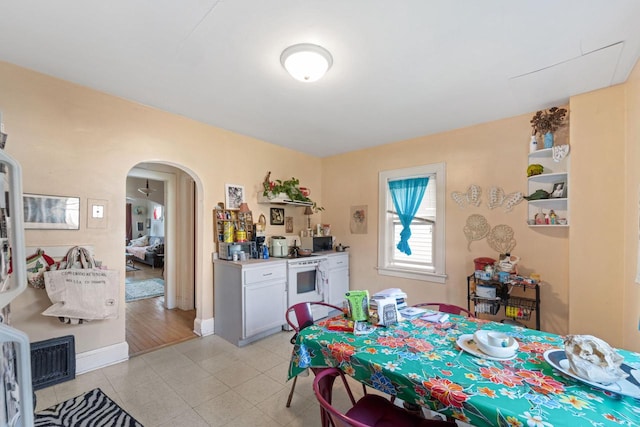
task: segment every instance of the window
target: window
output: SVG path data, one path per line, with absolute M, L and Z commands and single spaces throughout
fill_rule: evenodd
M 446 280 L 445 267 L 445 163 L 439 163 L 428 165 L 403 169 L 379 172 L 379 215 L 378 270 L 380 274 L 442 283 Z M 411 224 L 411 236 L 409 243 L 412 252 L 410 256 L 400 252 L 396 247 L 400 239 L 400 233 L 403 227 L 395 210 L 387 182 L 393 180 L 422 177 L 429 177 L 429 181 L 421 204 Z

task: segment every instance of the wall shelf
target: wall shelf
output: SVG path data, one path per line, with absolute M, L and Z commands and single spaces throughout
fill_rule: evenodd
M 564 192 L 563 197 L 533 200 L 528 201 L 528 208 L 527 221 L 530 227 L 551 227 L 566 228 L 570 225 L 569 210 L 569 153 L 558 162 L 553 160 L 553 148 L 547 148 L 528 153 L 528 165 L 539 164 L 543 166 L 543 173 L 529 177 L 527 181 L 527 196 L 531 195 L 537 190 L 542 190 L 552 193 L 555 184 L 564 183 Z M 555 212 L 557 220 L 565 220 L 566 224 L 534 224 L 535 216 L 539 213 L 548 214 L 552 211 Z

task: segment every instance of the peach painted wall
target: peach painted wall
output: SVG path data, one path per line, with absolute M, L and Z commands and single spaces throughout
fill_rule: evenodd
M 323 219 L 332 224 L 332 229 L 342 242 L 351 246 L 351 288 L 366 289 L 373 292 L 389 287 L 400 287 L 408 293 L 410 303 L 440 301 L 466 306 L 466 277 L 474 271 L 473 258 L 487 256 L 495 258 L 499 255 L 484 240 L 472 242 L 469 249 L 463 230 L 469 214 L 483 214 L 492 226 L 505 223 L 514 229 L 517 244 L 512 254 L 521 257 L 519 269 L 522 274 L 539 273 L 544 281 L 541 292 L 542 329 L 565 334 L 568 329 L 568 229 L 529 228 L 526 223 L 527 211 L 526 201 L 521 203 L 508 213 L 501 208 L 488 209 L 486 195 L 491 186 L 501 186 L 507 194 L 518 191 L 526 192 L 527 186 L 526 174 L 531 114 L 502 120 L 327 158 L 323 160 L 323 180 L 325 213 Z M 448 276 L 445 284 L 441 284 L 382 276 L 377 274 L 378 172 L 385 170 L 402 168 L 438 162 L 446 162 L 446 272 Z M 449 197 L 452 191 L 465 191 L 471 183 L 483 188 L 482 206 L 461 208 Z M 349 208 L 355 205 L 367 205 L 369 218 L 367 234 L 349 234 Z M 566 138 L 566 133 L 559 135 L 560 142 Z
M 571 191 L 570 206 L 572 214 L 570 252 L 570 298 L 569 325 L 572 333 L 596 335 L 617 346 L 623 345 L 624 305 L 624 247 L 625 235 L 624 211 L 626 190 L 625 185 L 625 118 L 624 85 L 614 87 L 577 96 L 571 99 L 571 128 L 572 156 L 570 184 Z
M 199 318 L 210 319 L 213 315 L 213 278 L 211 256 L 213 249 L 212 226 L 212 210 L 218 202 L 224 201 L 224 183 L 244 185 L 248 202 L 256 218 L 263 212 L 268 218 L 269 205 L 258 205 L 256 195 L 268 170 L 272 171 L 272 178 L 284 179 L 294 176 L 311 189 L 317 202 L 321 203 L 321 160 L 310 156 L 111 96 L 6 63 L 0 62 L 0 108 L 8 137 L 6 151 L 20 162 L 23 169 L 24 191 L 29 193 L 76 196 L 81 198 L 80 231 L 54 231 L 26 230 L 27 246 L 57 246 L 92 245 L 98 258 L 107 266 L 120 270 L 121 287 L 124 291 L 124 250 L 125 224 L 124 219 L 126 176 L 131 168 L 141 162 L 162 162 L 180 167 L 189 172 L 199 184 L 197 205 L 204 226 L 196 232 L 204 238 L 196 256 L 197 269 L 196 274 Z M 45 317 L 40 314 L 50 304 L 44 290 L 29 289 L 12 304 L 14 325 L 28 333 L 32 341 L 70 334 L 76 335 L 76 351 L 83 352 L 123 342 L 125 338 L 124 321 L 124 292 L 121 293 L 120 317 L 116 320 L 91 322 L 85 325 L 71 326 L 60 324 L 57 319 Z M 107 229 L 86 229 L 87 198 L 108 200 L 109 214 Z M 299 230 L 306 224 L 301 208 L 286 208 L 285 215 L 296 217 L 295 229 Z
M 571 100 L 573 119 L 578 123 L 572 130 L 572 139 L 575 143 L 574 165 L 579 165 L 572 177 L 580 188 L 578 196 L 571 200 L 572 208 L 591 213 L 580 217 L 580 221 L 571 227 L 571 283 L 570 330 L 576 333 L 588 333 L 603 337 L 612 344 L 640 352 L 640 285 L 635 282 L 638 264 L 640 174 L 638 168 L 640 157 L 640 64 L 637 64 L 625 84 L 575 97 Z M 600 201 L 594 208 L 594 200 Z
M 640 119 L 640 63 L 637 63 L 626 84 L 626 133 L 625 172 L 625 216 L 624 220 L 625 228 L 624 261 L 624 288 L 623 309 L 624 315 L 623 334 L 623 342 L 625 347 L 640 353 L 640 283 L 636 283 L 636 276 L 640 267 L 638 254 L 640 234 L 640 167 Z

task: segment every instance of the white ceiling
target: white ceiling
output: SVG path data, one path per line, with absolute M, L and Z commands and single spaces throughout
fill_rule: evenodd
M 322 157 L 521 114 L 567 102 L 569 96 L 624 82 L 640 54 L 640 0 L 347 0 L 19 0 L 0 0 L 0 59 L 114 95 L 283 146 Z M 280 53 L 289 45 L 306 42 L 321 45 L 331 52 L 334 62 L 326 77 L 315 83 L 301 83 L 288 76 L 279 62 Z

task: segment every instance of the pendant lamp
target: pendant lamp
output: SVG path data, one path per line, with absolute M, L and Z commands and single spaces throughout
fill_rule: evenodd
M 146 187 L 140 188 L 138 188 L 138 191 L 146 195 L 148 198 L 151 193 L 156 191 L 156 189 L 150 188 L 149 185 L 149 181 L 147 178 L 146 183 Z

